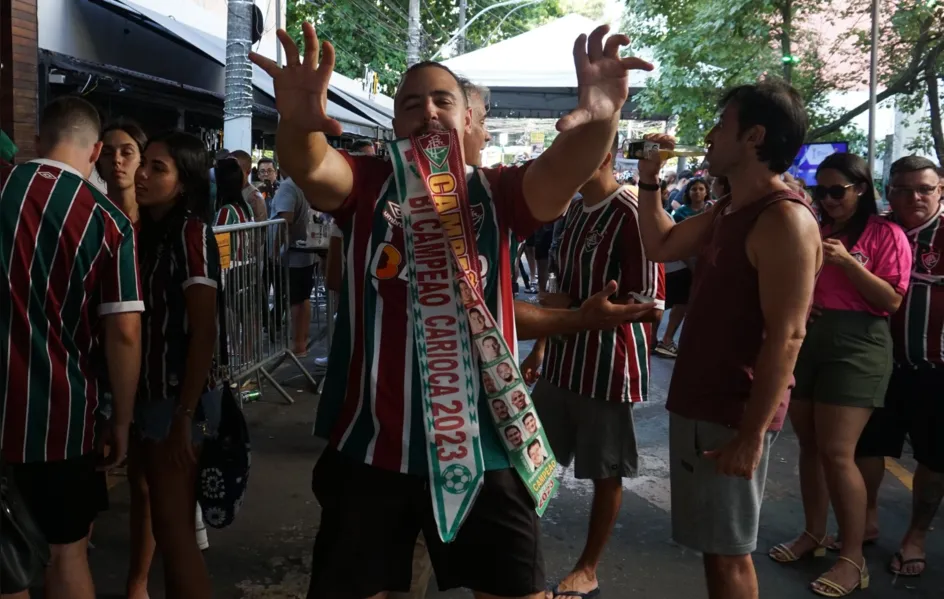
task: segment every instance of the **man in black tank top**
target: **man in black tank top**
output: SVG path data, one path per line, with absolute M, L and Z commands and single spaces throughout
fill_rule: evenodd
M 678 543 L 703 552 L 710 599 L 757 599 L 759 586 L 750 553 L 755 549 L 770 446 L 782 424 L 793 368 L 803 338 L 816 275 L 822 260 L 817 222 L 805 202 L 782 182 L 780 175 L 790 166 L 805 137 L 808 119 L 798 93 L 786 84 L 766 82 L 729 91 L 718 105 L 723 114 L 707 137 L 709 173 L 729 179 L 731 196 L 700 215 L 675 224 L 661 207 L 658 177 L 661 163 L 640 160 L 640 227 L 646 251 L 652 260 L 665 262 L 698 255 L 699 260 L 668 399 L 673 535 Z M 672 147 L 675 141 L 667 135 L 648 136 L 664 147 Z

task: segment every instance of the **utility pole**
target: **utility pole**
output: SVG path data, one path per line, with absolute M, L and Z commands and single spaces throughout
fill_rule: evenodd
M 460 0 L 459 5 L 458 25 L 461 34 L 458 40 L 458 54 L 461 55 L 466 52 L 466 35 L 465 30 L 466 22 L 467 0 Z
M 224 144 L 227 149 L 251 152 L 252 146 L 252 138 L 251 134 L 253 94 L 252 83 L 252 68 L 248 56 L 251 46 L 253 1 L 249 0 L 228 0 L 225 79 L 224 120 Z
M 409 67 L 419 62 L 421 30 L 420 17 L 420 0 L 409 0 L 408 25 L 407 56 L 407 66 Z
M 871 14 L 872 20 L 871 34 L 870 79 L 869 120 L 868 143 L 868 164 L 870 171 L 874 174 L 876 155 L 876 134 L 877 90 L 878 35 L 879 29 L 879 0 L 872 0 Z

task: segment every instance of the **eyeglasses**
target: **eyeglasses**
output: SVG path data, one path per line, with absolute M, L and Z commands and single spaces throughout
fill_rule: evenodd
M 824 199 L 827 195 L 832 198 L 838 200 L 843 198 L 847 189 L 854 186 L 854 184 L 849 184 L 845 185 L 839 185 L 827 186 L 817 185 L 812 187 L 812 194 L 815 199 L 820 200 Z
M 922 186 L 913 188 L 909 187 L 889 186 L 889 195 L 897 197 L 909 197 L 916 193 L 920 196 L 925 197 L 930 197 L 938 190 L 938 186 Z

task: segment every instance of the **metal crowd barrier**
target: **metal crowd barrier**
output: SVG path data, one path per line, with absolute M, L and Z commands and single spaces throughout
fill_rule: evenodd
M 239 385 L 253 376 L 261 394 L 263 377 L 291 404 L 295 401 L 270 373 L 286 358 L 290 358 L 315 389 L 318 384 L 290 349 L 291 315 L 289 300 L 288 265 L 284 249 L 288 246 L 288 227 L 284 218 L 260 223 L 248 223 L 215 227 L 214 232 L 220 252 L 223 288 L 222 292 L 228 339 L 228 364 L 222 367 L 216 359 L 218 377 Z

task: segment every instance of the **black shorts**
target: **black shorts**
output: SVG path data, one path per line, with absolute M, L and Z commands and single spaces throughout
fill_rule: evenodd
M 665 308 L 669 309 L 678 304 L 687 305 L 689 301 L 690 292 L 692 284 L 692 273 L 690 269 L 686 267 L 684 269 L 665 274 L 665 286 L 666 292 Z
M 934 472 L 944 473 L 944 420 L 944 367 L 916 369 L 896 366 L 893 371 L 883 407 L 874 411 L 859 440 L 856 451 L 857 457 L 901 457 L 906 434 L 910 437 L 916 461 Z
M 360 463 L 332 449 L 326 449 L 313 470 L 312 489 L 322 508 L 321 524 L 314 544 L 311 581 L 307 599 L 336 598 L 365 599 L 383 591 L 409 592 L 413 552 L 420 529 L 424 532 L 434 571 L 440 590 L 463 587 L 498 596 L 519 597 L 542 591 L 546 585 L 539 521 L 529 494 L 515 472 L 511 469 L 486 472 L 484 484 L 468 517 L 453 542 L 445 545 L 439 537 L 433 517 L 431 497 L 425 478 L 385 470 Z
M 50 545 L 66 545 L 79 541 L 87 536 L 91 525 L 99 512 L 108 509 L 108 493 L 105 473 L 97 470 L 99 459 L 98 454 L 88 454 L 81 457 L 52 462 L 37 462 L 22 464 L 8 464 L 14 481 L 24 501 Z
M 553 233 L 551 229 L 543 228 L 536 234 L 538 237 L 535 249 L 535 255 L 537 260 L 545 260 L 549 259 L 551 245 L 553 238 Z
M 289 297 L 290 305 L 294 306 L 302 303 L 310 298 L 314 283 L 314 274 L 315 264 L 304 267 L 289 267 Z

